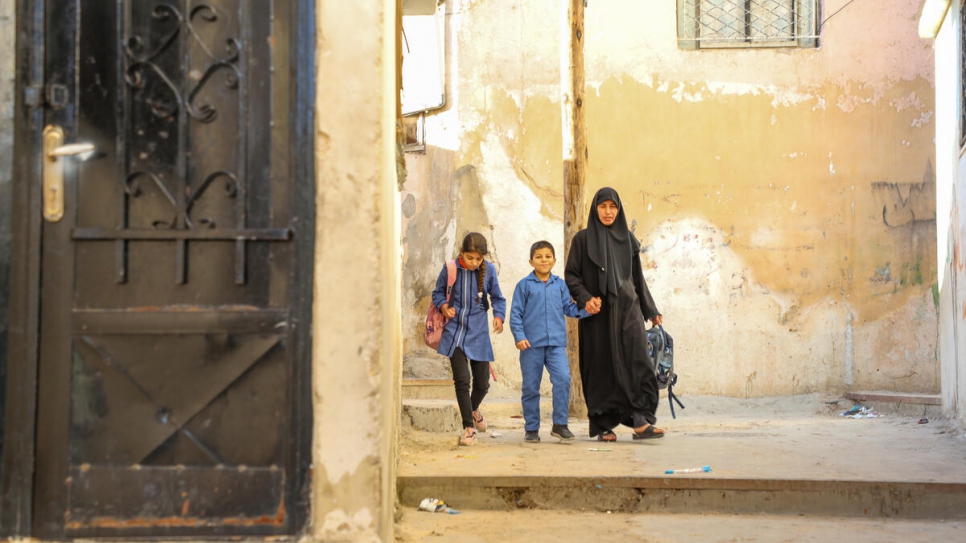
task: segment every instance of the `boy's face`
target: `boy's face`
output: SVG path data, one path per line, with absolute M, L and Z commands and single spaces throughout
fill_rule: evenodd
M 535 251 L 529 262 L 538 275 L 545 276 L 549 274 L 556 261 L 552 251 L 550 248 L 540 248 Z

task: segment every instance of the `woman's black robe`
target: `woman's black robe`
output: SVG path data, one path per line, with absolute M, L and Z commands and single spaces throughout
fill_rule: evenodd
M 572 296 L 581 309 L 593 296 L 601 296 L 602 308 L 599 313 L 580 320 L 578 326 L 580 372 L 583 390 L 591 424 L 590 433 L 593 437 L 620 424 L 635 427 L 655 423 L 659 392 L 652 361 L 648 355 L 645 322 L 660 314 L 643 277 L 638 242 L 628 233 L 632 251 L 630 276 L 623 279 L 617 293 L 601 295 L 601 268 L 588 256 L 588 229 L 578 231 L 572 242 L 565 269 L 565 278 Z

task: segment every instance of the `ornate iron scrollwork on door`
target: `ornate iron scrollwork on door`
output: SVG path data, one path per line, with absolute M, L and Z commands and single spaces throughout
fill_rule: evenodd
M 188 281 L 188 241 L 235 241 L 235 284 L 246 283 L 246 241 L 286 241 L 292 236 L 288 228 L 250 228 L 248 224 L 248 185 L 251 181 L 247 166 L 249 131 L 243 38 L 237 35 L 242 25 L 232 25 L 231 15 L 210 4 L 158 4 L 152 7 L 134 1 L 127 3 L 125 36 L 119 70 L 126 87 L 123 93 L 118 133 L 126 135 L 117 156 L 123 185 L 118 192 L 118 223 L 115 229 L 76 228 L 73 239 L 116 241 L 116 277 L 119 284 L 128 281 L 127 251 L 129 241 L 175 241 L 175 281 L 180 285 Z M 215 54 L 211 42 L 224 42 L 224 56 Z M 223 183 L 223 191 L 208 190 Z M 235 23 L 245 15 L 236 12 Z M 222 85 L 216 84 L 223 73 Z

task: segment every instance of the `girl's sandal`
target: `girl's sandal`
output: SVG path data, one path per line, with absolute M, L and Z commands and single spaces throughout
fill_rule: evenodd
M 462 434 L 459 439 L 459 446 L 471 446 L 475 444 L 477 439 L 477 431 L 472 428 L 466 428 Z
M 653 424 L 649 424 L 640 431 L 635 430 L 633 437 L 634 440 L 641 440 L 650 439 L 663 438 L 665 434 L 665 430 L 656 428 Z
M 617 438 L 616 434 L 610 430 L 603 430 L 597 437 L 597 441 L 608 442 L 616 442 Z
M 482 433 L 487 433 L 487 423 L 482 414 L 481 411 L 477 410 L 472 412 L 472 416 L 474 424 L 476 430 Z

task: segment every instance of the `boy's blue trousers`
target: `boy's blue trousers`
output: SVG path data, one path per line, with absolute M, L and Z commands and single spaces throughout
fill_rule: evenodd
M 552 388 L 553 424 L 567 425 L 569 414 L 569 395 L 571 382 L 566 347 L 560 346 L 548 346 L 544 347 L 532 347 L 520 352 L 520 361 L 522 377 L 522 405 L 526 431 L 538 431 L 540 426 L 540 386 L 545 366 L 548 371 Z

